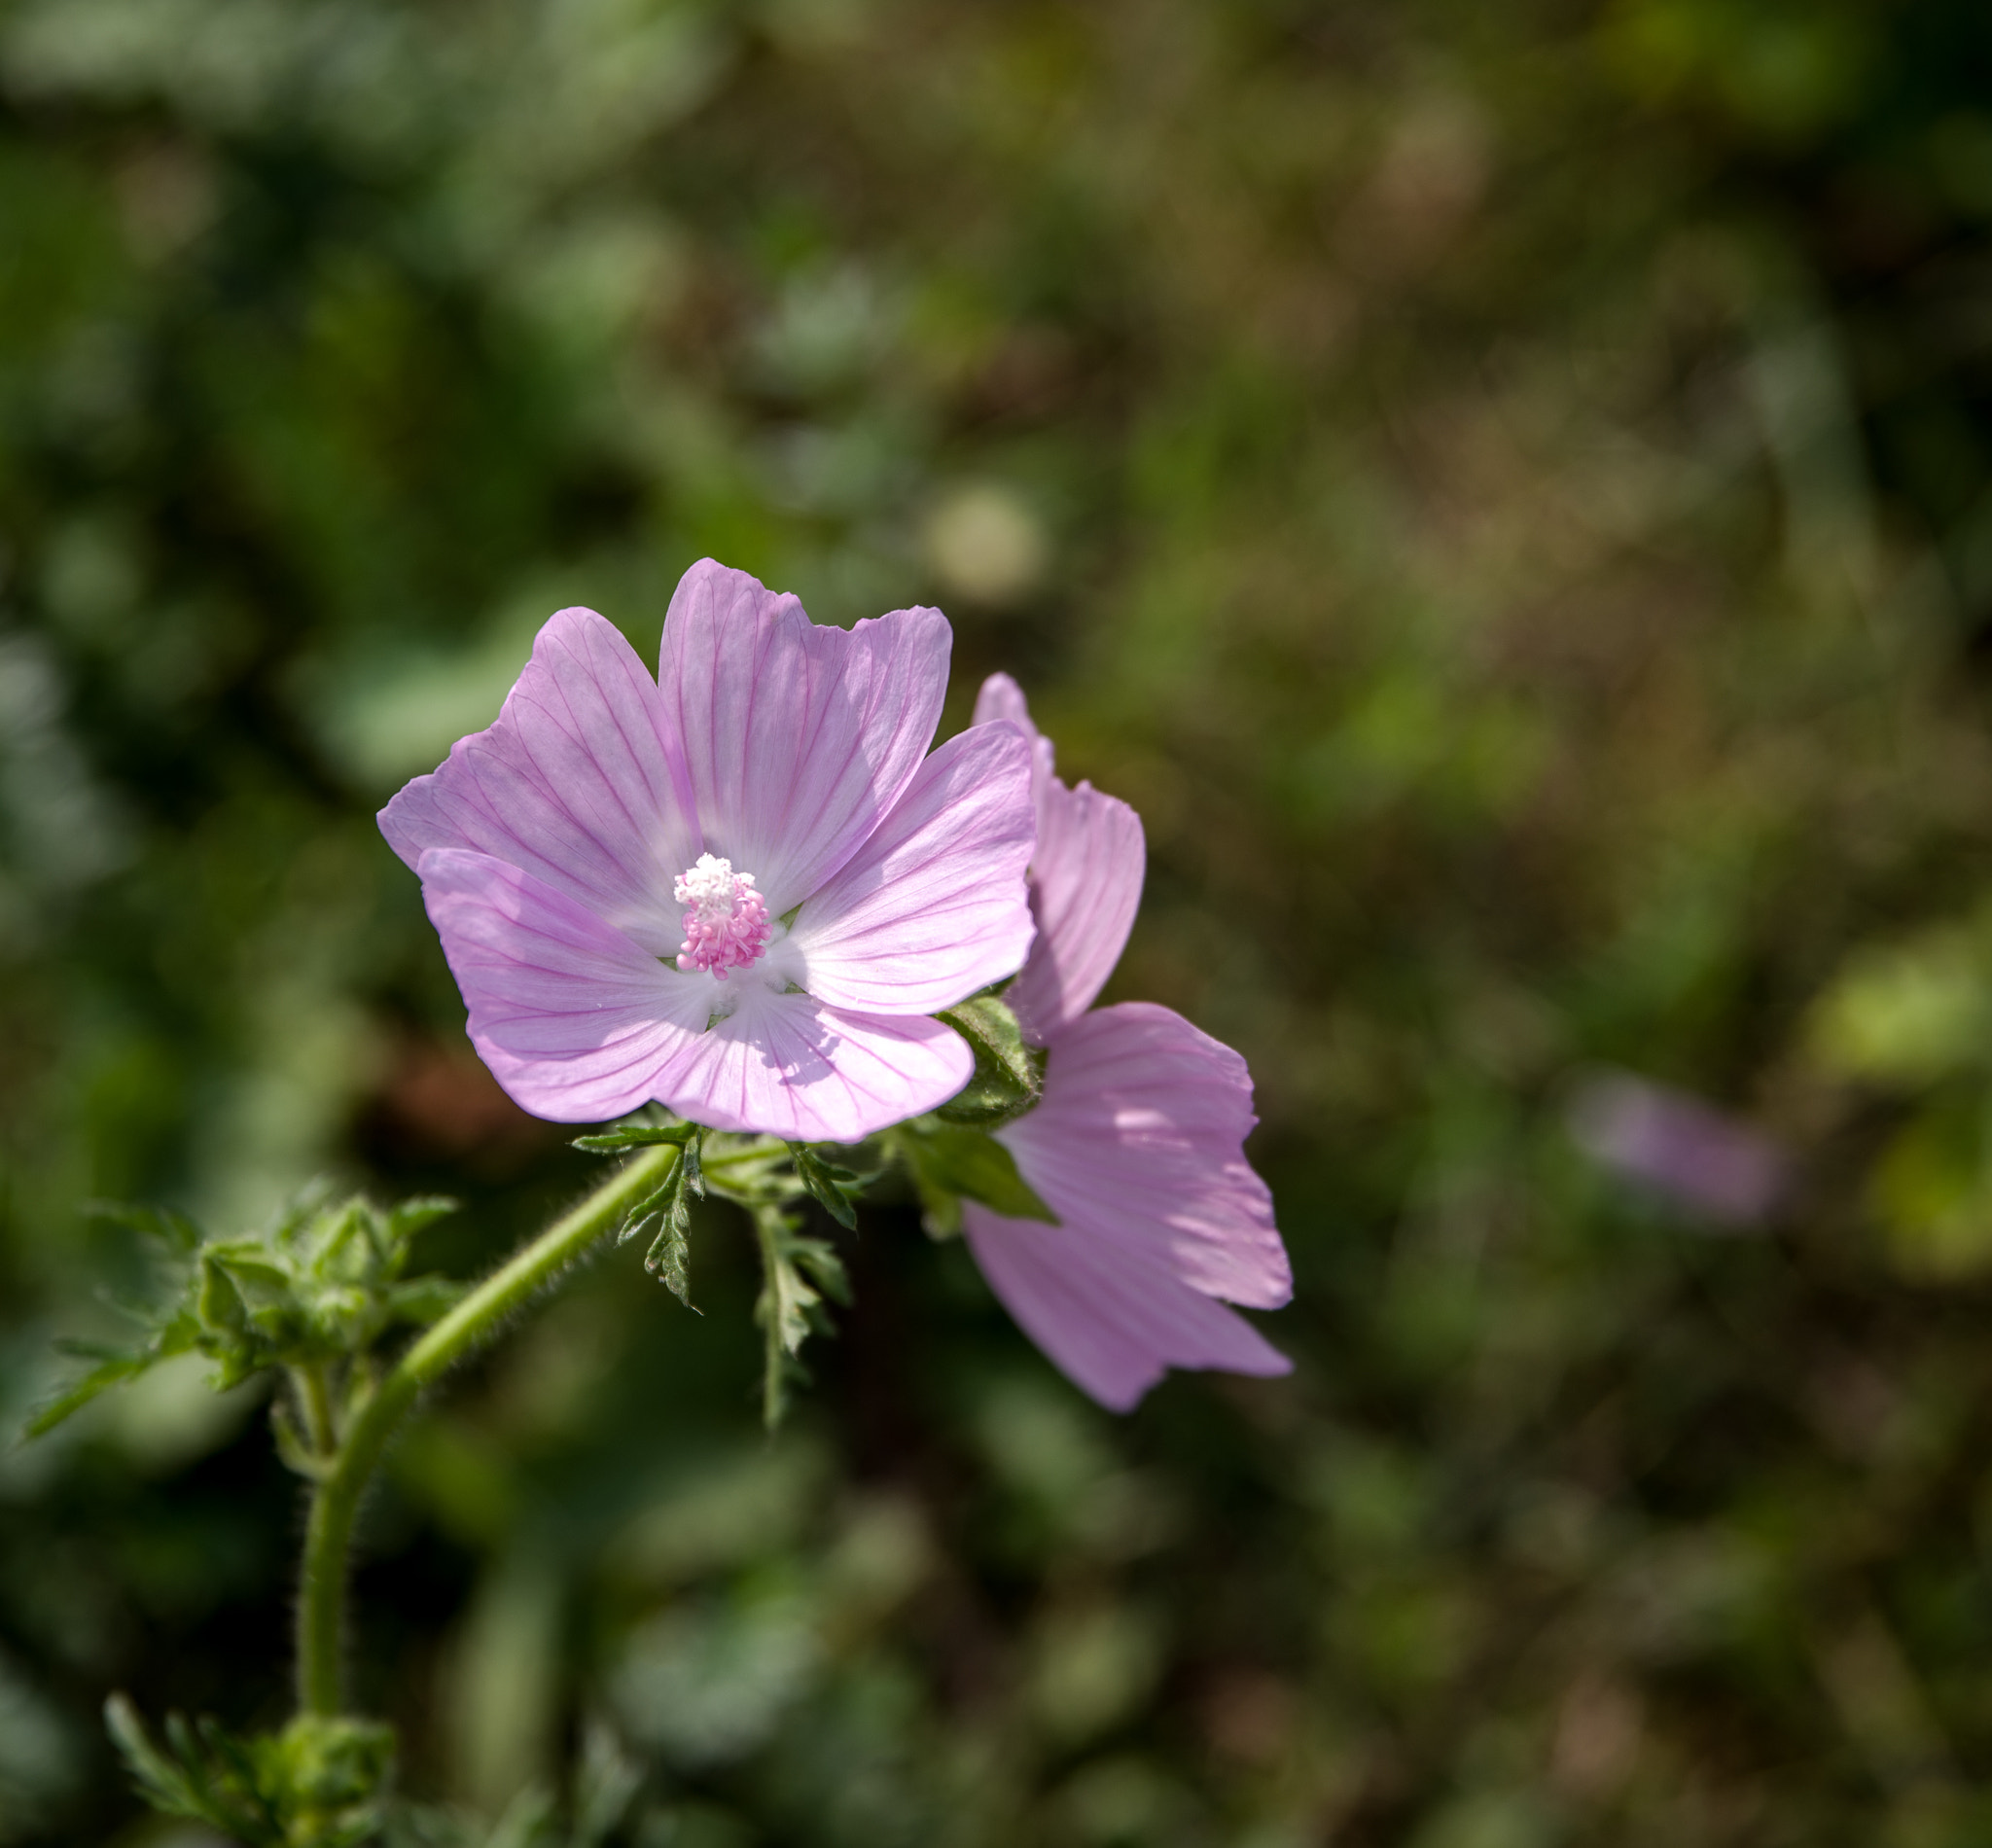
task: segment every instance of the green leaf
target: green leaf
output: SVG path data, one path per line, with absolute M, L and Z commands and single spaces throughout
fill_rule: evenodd
M 202 1823 L 248 1848 L 353 1848 L 376 1840 L 383 1821 L 380 1798 L 392 1762 L 393 1731 L 382 1724 L 340 1717 L 299 1716 L 281 1733 L 235 1737 L 208 1718 L 192 1726 L 178 1713 L 166 1717 L 164 1747 L 155 1744 L 129 1699 L 116 1694 L 105 1704 L 106 1726 L 142 1795 L 160 1811 Z
M 936 1016 L 966 1038 L 976 1058 L 976 1069 L 967 1085 L 936 1113 L 945 1122 L 992 1127 L 1022 1115 L 1035 1105 L 1042 1091 L 1043 1053 L 1025 1044 L 1014 1014 L 999 996 L 977 996 Z
M 445 1196 L 416 1196 L 391 1206 L 385 1214 L 383 1231 L 397 1271 L 413 1238 L 426 1227 L 460 1210 L 460 1202 Z
M 25 1439 L 41 1438 L 104 1392 L 145 1372 L 162 1356 L 149 1349 L 106 1359 L 35 1409 L 22 1428 Z
M 702 1130 L 696 1129 L 683 1144 L 678 1160 L 659 1187 L 629 1209 L 618 1242 L 645 1236 L 651 1240 L 645 1259 L 645 1268 L 659 1278 L 688 1308 L 695 1308 L 689 1296 L 690 1200 L 705 1196 L 701 1156 Z
M 855 1197 L 867 1180 L 849 1169 L 826 1161 L 806 1145 L 791 1142 L 788 1146 L 797 1176 L 810 1194 L 846 1229 L 856 1229 Z
M 763 1258 L 764 1280 L 754 1318 L 764 1333 L 764 1418 L 770 1432 L 778 1426 L 787 1409 L 787 1388 L 793 1379 L 804 1376 L 798 1358 L 808 1334 L 833 1332 L 824 1297 L 848 1304 L 850 1294 L 847 1276 L 835 1249 L 824 1240 L 800 1235 L 795 1218 L 773 1205 L 763 1205 L 753 1212 Z
M 433 1323 L 461 1296 L 461 1286 L 438 1276 L 400 1281 L 412 1236 L 453 1207 L 441 1198 L 417 1196 L 383 1211 L 361 1195 L 335 1204 L 323 1186 L 313 1186 L 289 1204 L 266 1231 L 243 1237 L 203 1240 L 191 1221 L 161 1209 L 98 1206 L 95 1212 L 159 1239 L 168 1247 L 172 1295 L 166 1302 L 124 1306 L 142 1333 L 128 1347 L 70 1348 L 94 1364 L 88 1372 L 35 1411 L 25 1435 L 39 1436 L 108 1388 L 139 1375 L 160 1359 L 196 1348 L 216 1364 L 211 1384 L 223 1391 L 269 1368 L 332 1368 L 335 1390 L 353 1376 L 350 1367 L 397 1325 Z
M 160 1242 L 176 1255 L 189 1255 L 200 1245 L 202 1235 L 198 1226 L 184 1214 L 165 1208 L 99 1200 L 86 1203 L 81 1210 L 88 1216 L 121 1226 Z
M 690 1250 L 686 1223 L 675 1211 L 655 1218 L 645 1225 L 655 1225 L 658 1228 L 646 1253 L 645 1269 L 659 1279 L 686 1307 L 696 1309 L 690 1297 L 689 1269 Z
M 703 1135 L 702 1126 L 687 1122 L 676 1122 L 665 1124 L 641 1123 L 622 1126 L 610 1131 L 574 1138 L 571 1146 L 587 1153 L 612 1155 L 637 1149 L 664 1145 L 685 1146 Z
M 910 1159 L 915 1184 L 931 1216 L 939 1216 L 943 1236 L 959 1227 L 958 1213 L 936 1203 L 964 1198 L 974 1200 L 1006 1217 L 1059 1225 L 1056 1215 L 1023 1179 L 1009 1149 L 980 1129 L 934 1121 L 931 1118 L 908 1124 L 901 1145 Z
M 88 1372 L 37 1406 L 23 1426 L 22 1438 L 28 1439 L 43 1436 L 105 1391 L 139 1376 L 160 1361 L 191 1350 L 197 1345 L 198 1328 L 193 1317 L 181 1310 L 153 1328 L 146 1342 L 129 1349 L 59 1336 L 54 1344 L 58 1352 L 97 1363 Z

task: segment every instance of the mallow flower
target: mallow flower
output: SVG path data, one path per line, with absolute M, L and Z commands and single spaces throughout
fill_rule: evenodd
M 504 1089 L 528 1112 L 559 1121 L 601 1121 L 654 1100 L 707 1127 L 851 1143 L 947 1100 L 974 1071 L 968 1045 L 932 1015 L 1019 968 L 1034 934 L 1023 876 L 1035 835 L 1028 743 L 1015 728 L 978 726 L 928 754 L 946 682 L 951 631 L 938 610 L 906 609 L 842 629 L 812 624 L 796 599 L 706 559 L 685 574 L 668 608 L 656 681 L 619 630 L 591 610 L 569 608 L 551 618 L 494 725 L 457 743 L 438 770 L 410 781 L 379 814 L 386 839 L 420 877 L 427 908 L 468 1007 L 470 1039 Z
M 1126 802 L 1056 778 L 1050 743 L 1036 731 L 1017 685 L 1001 673 L 983 684 L 975 713 L 978 724 L 1018 728 L 1030 740 L 1039 836 L 1029 879 L 1039 934 L 1026 966 L 1005 994 L 1028 1042 L 1046 1050 L 1042 1095 L 1033 1109 L 994 1132 L 1059 1225 L 1007 1218 L 970 1200 L 963 1203 L 963 1233 L 993 1291 L 1027 1333 L 1084 1390 L 1114 1410 L 1130 1408 L 1169 1367 L 1280 1375 L 1291 1364 L 1226 1302 L 1273 1309 L 1291 1298 L 1291 1273 L 1265 1186 L 1245 1161 L 1241 1145 L 1254 1123 L 1251 1080 L 1243 1058 L 1167 1008 L 1139 1002 L 1087 1011 L 1120 957 L 1139 904 L 1146 857 L 1140 820 Z

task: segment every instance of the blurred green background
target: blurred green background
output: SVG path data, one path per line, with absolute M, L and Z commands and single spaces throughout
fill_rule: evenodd
M 1979 0 L 8 0 L 0 14 L 0 1383 L 10 1425 L 57 1373 L 49 1338 L 113 1327 L 100 1293 L 143 1287 L 142 1255 L 82 1202 L 155 1198 L 238 1231 L 315 1173 L 464 1199 L 431 1255 L 469 1273 L 585 1183 L 587 1164 L 484 1078 L 416 892 L 371 813 L 494 709 L 551 609 L 593 604 L 651 655 L 676 575 L 705 552 L 752 570 L 828 622 L 937 601 L 956 624 L 952 728 L 992 667 L 1023 680 L 1062 760 L 1144 813 L 1149 899 L 1112 994 L 1167 1001 L 1248 1054 L 1298 1300 L 1262 1324 L 1298 1361 L 1290 1382 L 1175 1376 L 1125 1420 L 1092 1408 L 1013 1330 L 965 1259 L 887 1204 L 847 1244 L 860 1293 L 800 1418 L 771 1445 L 757 1431 L 750 1241 L 719 1211 L 700 1226 L 692 1317 L 618 1253 L 445 1392 L 402 1445 L 366 1532 L 358 1682 L 405 1729 L 407 1788 L 487 1814 L 612 1735 L 647 1771 L 624 1838 L 645 1848 L 1025 1843 L 1450 1848 L 1992 1841 L 1992 19 Z M 141 1818 L 99 1736 L 106 1690 L 255 1725 L 282 1717 L 297 1502 L 254 1400 L 216 1400 L 179 1365 L 0 1465 L 0 1842 L 196 1844 Z M 1779 1205 L 1725 1218 L 1614 1170 L 1596 1074 L 1618 1071 L 1693 1093 L 1786 1152 Z

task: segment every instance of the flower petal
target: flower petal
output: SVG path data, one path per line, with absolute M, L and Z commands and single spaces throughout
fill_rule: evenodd
M 888 1014 L 924 1014 L 945 1008 L 1017 969 L 1030 947 L 1033 927 L 1024 873 L 1034 840 L 1028 751 L 1024 737 L 1010 725 L 986 725 L 950 739 L 925 759 L 906 792 L 856 854 L 800 908 L 788 940 L 801 958 L 800 985 L 824 1003 Z
M 812 624 L 794 596 L 770 593 L 749 575 L 704 560 L 688 571 L 674 594 L 664 627 L 659 678 L 665 705 L 681 734 L 706 847 L 754 875 L 771 913 L 781 915 L 817 889 L 851 857 L 914 774 L 938 725 L 952 638 L 939 611 L 915 608 L 862 622 L 849 630 Z
M 1045 791 L 1054 776 L 1054 756 L 1052 742 L 1039 731 L 1030 716 L 1025 696 L 1017 683 L 1008 673 L 989 674 L 978 693 L 972 719 L 974 726 L 1006 721 L 1015 726 L 1030 742 L 1034 800 L 1042 805 Z
M 1291 1270 L 1273 1220 L 1269 1192 L 1243 1157 L 1242 1143 L 1253 1124 L 1250 1077 L 1242 1058 L 1171 1011 L 1152 1004 L 1131 1003 L 1090 1013 L 1063 1032 L 1049 1050 L 1044 1096 L 1034 1111 L 998 1131 L 1026 1178 L 1075 1236 L 1102 1242 L 1128 1259 L 1162 1262 L 1187 1287 L 1257 1309 L 1277 1307 L 1291 1298 Z
M 621 632 L 593 611 L 576 608 L 558 612 L 539 632 L 531 657 L 493 727 L 459 741 L 438 771 L 413 779 L 380 811 L 379 826 L 396 852 L 413 868 L 430 848 L 469 849 L 509 862 L 575 901 L 656 955 L 673 953 L 682 936 L 672 881 L 701 852 L 681 751 L 667 730 L 657 687 Z
M 656 1095 L 679 1114 L 711 1127 L 782 1136 L 791 1140 L 850 1143 L 936 1107 L 961 1088 L 973 1072 L 973 1055 L 963 1039 L 937 1021 L 921 1017 L 883 1019 L 823 1007 L 811 997 L 742 984 L 734 1012 L 681 1048 Z
M 1124 946 L 1139 906 L 1145 871 L 1145 840 L 1139 817 L 1129 805 L 1084 783 L 1072 790 L 1053 780 L 1040 808 L 1040 834 L 1031 871 L 1031 901 L 1039 931 L 1030 959 L 1007 997 L 1027 1038 L 1048 1046 L 1083 1015 L 1112 973 Z
M 1292 1365 L 1239 1315 L 1184 1283 L 1161 1258 L 1131 1254 L 1069 1222 L 1058 1226 L 1003 1218 L 972 1202 L 964 1206 L 964 1234 L 992 1290 L 1025 1333 L 1080 1387 L 1114 1411 L 1129 1410 L 1168 1368 L 1216 1368 L 1257 1375 L 1286 1374 Z
M 660 1095 L 661 1073 L 707 1023 L 711 978 L 681 976 L 560 891 L 503 860 L 454 847 L 425 851 L 417 863 L 427 908 L 468 1007 L 470 1038 L 508 1094 L 536 1116 L 563 1122 L 608 1119 Z
M 974 714 L 977 726 L 1008 720 L 1031 740 L 1038 840 L 1031 867 L 1031 901 L 1039 931 L 1029 961 L 1006 996 L 1028 1039 L 1043 1046 L 1089 1007 L 1119 961 L 1139 906 L 1145 871 L 1145 842 L 1139 817 L 1127 803 L 1094 790 L 1087 781 L 1071 790 L 1053 775 L 1051 743 L 1036 730 L 1021 691 L 1008 675 L 996 674 L 984 681 Z

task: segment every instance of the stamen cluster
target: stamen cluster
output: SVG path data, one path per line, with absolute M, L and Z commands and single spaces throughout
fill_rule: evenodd
M 771 931 L 767 910 L 752 873 L 735 873 L 729 860 L 706 853 L 674 882 L 673 900 L 688 906 L 682 921 L 685 937 L 677 958 L 681 971 L 711 973 L 724 981 L 729 969 L 748 967 L 758 961 L 767 946 Z

